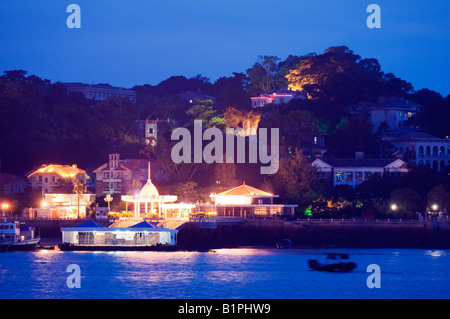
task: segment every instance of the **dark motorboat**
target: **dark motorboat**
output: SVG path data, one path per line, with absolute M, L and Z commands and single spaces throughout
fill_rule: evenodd
M 348 260 L 349 258 L 347 254 L 335 253 L 327 253 L 327 260 L 332 260 L 335 262 L 325 263 L 320 263 L 314 259 L 308 260 L 309 267 L 313 270 L 321 271 L 336 272 L 347 272 L 352 270 L 356 268 L 356 263 L 348 261 L 346 262 L 340 260 Z
M 291 240 L 286 238 L 287 239 L 282 239 L 276 242 L 276 247 L 280 249 L 289 248 L 293 247 L 292 246 L 292 242 Z

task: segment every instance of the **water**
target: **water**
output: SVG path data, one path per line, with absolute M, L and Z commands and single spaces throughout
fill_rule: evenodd
M 241 248 L 243 249 L 220 249 L 210 252 L 66 252 L 58 251 L 14 252 L 0 253 L 0 298 L 179 298 L 197 299 L 236 298 L 269 298 L 282 299 L 317 298 L 450 298 L 450 277 L 448 273 L 450 262 L 450 250 L 394 249 L 350 249 L 316 250 L 290 249 L 286 250 Z M 357 262 L 357 268 L 351 273 L 333 273 L 310 271 L 307 264 L 307 259 L 320 258 L 327 252 L 342 252 L 349 253 L 352 261 Z M 368 289 L 366 281 L 369 274 L 366 269 L 369 264 L 379 264 L 381 271 L 381 288 Z M 81 288 L 67 288 L 67 277 L 72 275 L 65 270 L 69 264 L 77 264 L 81 271 Z

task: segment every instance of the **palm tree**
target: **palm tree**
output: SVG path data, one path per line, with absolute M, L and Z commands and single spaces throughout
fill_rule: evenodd
M 75 179 L 74 181 L 74 185 L 73 192 L 77 194 L 78 204 L 78 220 L 80 217 L 80 195 L 85 193 L 87 189 L 85 183 L 80 179 Z

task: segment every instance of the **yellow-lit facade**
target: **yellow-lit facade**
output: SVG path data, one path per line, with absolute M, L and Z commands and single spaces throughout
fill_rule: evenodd
M 49 165 L 43 165 L 38 169 L 29 174 L 27 177 L 30 182 L 33 191 L 40 191 L 42 195 L 51 192 L 57 188 L 64 185 L 72 185 L 72 181 L 76 179 L 80 179 L 84 184 L 89 184 L 89 177 L 85 171 L 77 167 L 77 165 L 67 165 L 51 164 Z

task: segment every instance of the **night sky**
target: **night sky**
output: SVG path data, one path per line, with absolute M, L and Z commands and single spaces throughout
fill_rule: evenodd
M 384 72 L 392 72 L 397 76 L 412 83 L 415 89 L 428 88 L 439 92 L 445 96 L 450 93 L 449 77 L 450 71 L 450 1 L 404 0 L 369 1 L 353 0 L 257 0 L 133 0 L 129 1 L 119 0 L 0 0 L 0 71 L 22 69 L 50 81 L 97 83 L 107 83 L 118 86 L 130 87 L 147 83 L 154 85 L 174 75 L 194 76 L 200 73 L 213 81 L 222 76 L 231 76 L 233 72 L 243 72 L 257 61 L 258 55 L 274 55 L 284 59 L 289 55 L 302 55 L 312 52 L 321 53 L 330 46 L 345 45 L 364 58 L 377 58 Z M 366 6 L 376 2 L 381 8 L 381 29 L 368 29 Z M 66 7 L 73 2 L 81 7 L 81 29 L 68 29 Z

